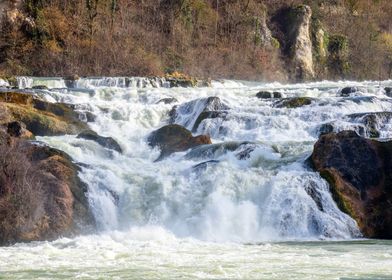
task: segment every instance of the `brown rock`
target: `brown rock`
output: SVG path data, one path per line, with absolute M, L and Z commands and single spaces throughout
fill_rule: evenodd
M 359 227 L 364 235 L 371 238 L 392 238 L 392 141 L 386 142 L 380 142 L 360 137 L 354 131 L 344 131 L 337 134 L 333 133 L 322 135 L 316 144 L 311 158 L 315 169 L 329 182 L 332 195 L 337 204 L 341 210 L 348 214 L 357 221 Z
M 0 245 L 11 244 L 15 242 L 23 242 L 41 240 L 50 240 L 79 233 L 94 227 L 94 221 L 90 212 L 85 194 L 87 190 L 86 185 L 82 183 L 78 177 L 78 168 L 67 154 L 47 146 L 35 145 L 20 139 L 13 138 L 11 142 L 1 141 L 0 148 L 3 158 L 0 164 Z M 4 131 L 0 131 L 0 135 L 5 135 Z
M 191 148 L 201 145 L 207 144 L 211 144 L 211 140 L 209 136 L 205 135 L 201 135 L 193 137 L 191 132 L 185 128 L 176 124 L 165 126 L 153 132 L 148 138 L 149 145 L 153 147 L 159 147 L 161 150 L 161 154 L 160 159 L 169 155 L 176 152 L 185 151 Z

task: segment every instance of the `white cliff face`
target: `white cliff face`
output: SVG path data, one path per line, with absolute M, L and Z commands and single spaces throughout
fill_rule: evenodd
M 295 18 L 293 22 L 292 31 L 291 33 L 292 37 L 292 51 L 293 73 L 293 77 L 299 80 L 306 80 L 314 78 L 314 71 L 312 51 L 312 43 L 310 33 L 311 18 L 312 12 L 310 7 L 303 4 L 302 6 L 295 8 L 292 12 Z

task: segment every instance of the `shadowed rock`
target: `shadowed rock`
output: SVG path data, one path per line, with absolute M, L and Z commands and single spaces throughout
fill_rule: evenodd
M 263 99 L 282 98 L 283 97 L 281 93 L 279 92 L 271 92 L 265 91 L 261 91 L 256 94 L 257 99 L 258 98 Z
M 191 148 L 201 145 L 207 144 L 211 144 L 211 140 L 209 136 L 205 135 L 201 135 L 193 137 L 191 132 L 185 128 L 179 125 L 174 124 L 165 126 L 151 133 L 148 138 L 148 142 L 150 146 L 155 147 L 159 147 L 161 150 L 161 154 L 159 160 L 171 154 L 176 152 L 185 151 Z
M 274 106 L 278 108 L 296 108 L 301 107 L 306 105 L 310 105 L 312 103 L 312 99 L 308 97 L 293 97 L 291 98 L 286 98 L 282 100 L 275 103 Z
M 122 149 L 118 143 L 111 137 L 104 137 L 99 135 L 95 132 L 91 130 L 87 130 L 80 133 L 76 138 L 80 138 L 93 141 L 106 148 L 114 150 L 120 153 L 122 153 Z
M 339 208 L 357 221 L 358 225 L 362 232 L 367 237 L 392 239 L 392 141 L 386 142 L 380 142 L 360 137 L 354 131 L 344 131 L 337 134 L 333 133 L 322 135 L 314 147 L 314 150 L 311 158 L 313 166 L 320 174 L 324 178 L 329 182 L 332 195 Z

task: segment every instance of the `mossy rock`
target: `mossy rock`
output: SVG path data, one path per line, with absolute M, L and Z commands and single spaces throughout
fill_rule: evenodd
M 20 121 L 26 125 L 27 130 L 31 131 L 34 135 L 43 136 L 48 136 L 68 134 L 76 134 L 89 128 L 86 124 L 79 120 L 79 114 L 73 111 L 71 107 L 65 104 L 57 103 L 51 103 L 41 100 L 30 94 L 26 94 L 13 92 L 0 92 L 0 101 L 6 109 L 8 118 L 4 118 L 4 120 L 0 120 L 0 122 L 4 122 L 5 120 Z
M 294 97 L 290 98 L 286 98 L 282 100 L 275 103 L 275 107 L 280 108 L 298 108 L 306 105 L 310 105 L 312 103 L 312 99 L 308 97 Z

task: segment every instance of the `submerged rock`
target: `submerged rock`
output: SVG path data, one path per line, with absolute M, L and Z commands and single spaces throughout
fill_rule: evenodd
M 99 135 L 95 132 L 91 130 L 87 130 L 80 133 L 76 138 L 80 138 L 93 141 L 106 148 L 114 150 L 120 153 L 122 153 L 122 149 L 118 143 L 111 137 L 104 137 Z
M 386 96 L 391 97 L 392 97 L 392 87 L 386 87 L 384 88 L 385 94 Z
M 196 120 L 194 125 L 192 131 L 196 132 L 198 128 L 201 123 L 202 122 L 207 119 L 221 118 L 224 119 L 226 118 L 228 113 L 225 111 L 203 111 L 198 117 Z
M 282 98 L 283 97 L 281 93 L 279 92 L 271 92 L 265 91 L 261 91 L 256 94 L 257 99 L 258 98 L 263 99 Z
M 332 195 L 339 208 L 357 221 L 358 225 L 362 232 L 367 237 L 392 239 L 392 141 L 384 142 L 380 142 L 360 137 L 354 131 L 344 131 L 337 134 L 333 133 L 322 135 L 315 145 L 311 160 L 314 167 L 320 174 L 325 179 L 329 182 Z
M 312 103 L 312 99 L 308 97 L 293 97 L 291 98 L 286 98 L 282 100 L 275 103 L 274 106 L 278 108 L 296 108 L 301 107 L 306 105 L 310 105 Z
M 5 157 L 0 163 L 0 222 L 0 245 L 6 245 L 18 242 L 23 242 L 43 240 L 51 240 L 88 231 L 94 228 L 95 223 L 89 208 L 86 196 L 87 187 L 78 177 L 78 168 L 67 154 L 58 150 L 42 145 L 36 145 L 20 139 L 10 138 L 6 141 L 0 141 L 1 154 L 9 154 L 13 156 Z M 0 134 L 4 136 L 4 132 L 0 131 Z
M 79 120 L 79 114 L 73 110 L 70 106 L 60 103 L 51 103 L 40 99 L 34 95 L 14 92 L 0 92 L 0 103 L 5 107 L 6 115 L 0 120 L 0 124 L 4 123 L 5 119 L 13 121 L 20 121 L 24 123 L 27 129 L 35 135 L 44 136 L 48 136 L 68 134 L 76 134 L 88 128 L 86 124 Z
M 174 106 L 169 113 L 170 119 L 170 123 L 176 123 L 184 126 L 195 131 L 203 120 L 207 118 L 215 118 L 219 116 L 223 116 L 229 108 L 226 104 L 223 103 L 219 97 L 208 97 L 194 100 L 185 103 L 178 106 Z
M 47 90 L 48 90 L 48 87 L 44 85 L 35 85 L 37 86 L 32 86 L 32 89 Z
M 177 99 L 172 97 L 173 98 L 165 98 L 161 99 L 156 103 L 159 104 L 161 103 L 168 104 L 179 102 L 178 101 Z
M 193 137 L 191 132 L 185 128 L 179 125 L 174 124 L 165 126 L 151 133 L 148 138 L 148 142 L 150 146 L 155 147 L 159 147 L 161 150 L 161 154 L 159 160 L 173 153 L 187 150 L 194 147 L 206 144 L 211 144 L 211 140 L 209 136 L 205 135 L 201 135 Z
M 381 135 L 381 131 L 383 128 L 383 126 L 390 124 L 392 120 L 392 112 L 371 112 L 367 113 L 358 113 L 352 114 L 345 116 L 345 120 L 349 121 L 349 128 L 346 123 L 343 130 L 337 126 L 332 122 L 321 125 L 319 131 L 321 135 L 333 132 L 338 132 L 344 130 L 352 130 L 358 133 L 360 136 L 372 138 L 379 138 Z

